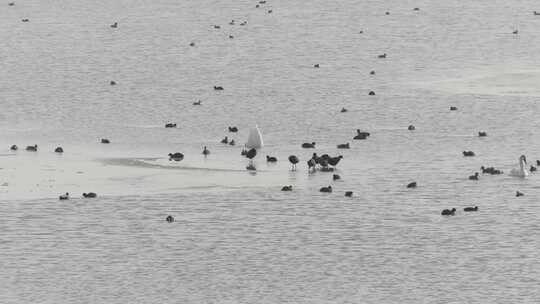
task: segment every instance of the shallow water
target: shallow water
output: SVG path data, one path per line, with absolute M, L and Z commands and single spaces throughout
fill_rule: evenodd
M 393 303 L 538 303 L 540 284 L 538 178 L 535 174 L 526 179 L 481 174 L 479 182 L 467 179 L 484 164 L 509 172 L 524 153 L 531 165 L 540 155 L 537 114 L 539 110 L 540 17 L 533 15 L 535 1 L 447 1 L 441 4 L 430 1 L 269 1 L 256 10 L 254 1 L 43 1 L 29 0 L 0 8 L 0 42 L 0 148 L 0 292 L 3 303 Z M 332 173 L 308 173 L 305 163 L 313 152 L 344 155 L 337 172 L 343 180 L 332 182 Z M 246 172 L 247 160 L 239 154 L 253 124 L 259 124 L 266 144 L 254 161 L 257 173 Z M 356 128 L 372 132 L 368 140 L 352 141 Z M 291 172 L 287 157 L 293 153 L 301 159 L 297 172 Z M 168 161 L 167 154 L 178 150 L 186 155 L 182 162 Z M 440 217 L 441 209 L 457 207 L 457 216 Z M 226 134 L 238 142 L 234 147 L 218 144 Z M 81 199 L 82 192 L 97 191 L 98 199 Z M 300 143 L 317 141 L 316 149 L 300 149 Z M 462 207 L 478 205 L 478 213 L 463 213 Z M 333 194 L 318 193 L 319 187 L 333 185 Z M 23 151 L 26 145 L 39 144 L 38 153 Z M 264 155 L 278 156 L 278 164 L 267 164 Z M 59 202 L 58 195 L 69 191 L 73 199 Z M 336 144 L 350 142 L 351 150 L 337 150 Z M 164 129 L 165 122 L 178 122 L 178 129 Z M 239 127 L 239 134 L 226 133 L 228 125 Z M 462 150 L 474 150 L 476 157 L 462 157 Z M 279 192 L 282 185 L 293 185 L 293 192 Z M 201 155 L 203 145 L 213 152 L 207 158 Z M 416 190 L 404 188 L 411 180 L 418 183 Z M 62 156 L 52 152 L 60 145 L 66 150 Z M 99 144 L 99 138 L 110 138 L 111 145 Z M 163 219 L 172 214 L 177 221 L 169 224 Z M 11 144 L 20 145 L 17 152 L 8 151 Z M 478 138 L 477 131 L 487 131 L 488 137 Z M 344 197 L 344 191 L 355 191 L 352 198 Z M 515 190 L 526 194 L 516 199 Z M 117 30 L 108 26 L 117 20 Z M 225 88 L 214 92 L 214 84 Z

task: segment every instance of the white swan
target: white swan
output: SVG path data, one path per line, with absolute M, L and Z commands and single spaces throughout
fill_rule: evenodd
M 526 159 L 525 155 L 521 155 L 519 158 L 519 168 L 514 168 L 510 171 L 510 175 L 512 176 L 521 177 L 525 177 L 529 175 L 529 173 L 526 168 Z

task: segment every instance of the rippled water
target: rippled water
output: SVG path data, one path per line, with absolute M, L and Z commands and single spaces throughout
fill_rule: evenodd
M 4 303 L 540 303 L 538 175 L 522 178 L 482 175 L 479 181 L 467 180 L 483 164 L 509 172 L 523 153 L 531 165 L 540 155 L 538 111 L 540 96 L 540 18 L 531 12 L 540 8 L 535 1 L 303 1 L 271 0 L 255 9 L 256 1 L 45 1 L 23 0 L 0 8 L 0 130 L 0 190 L 0 294 Z M 308 174 L 305 162 L 313 152 L 345 156 L 337 169 L 343 180 L 334 182 L 330 173 Z M 253 125 L 259 124 L 266 144 L 255 160 L 256 174 L 246 172 L 247 160 L 240 156 L 241 146 Z M 291 172 L 286 158 L 294 153 L 302 160 L 297 172 Z M 352 141 L 356 128 L 372 132 L 368 141 Z M 167 153 L 179 151 L 186 155 L 182 162 L 168 162 Z M 441 209 L 457 207 L 456 217 L 440 217 Z M 239 143 L 234 147 L 218 144 L 226 134 Z M 81 192 L 97 191 L 98 199 L 79 199 Z M 318 142 L 315 150 L 300 149 L 301 142 Z M 463 213 L 462 207 L 478 205 L 479 213 Z M 318 188 L 332 184 L 335 193 L 321 194 Z M 38 153 L 24 152 L 25 145 L 39 144 Z M 267 164 L 264 155 L 278 156 L 278 164 Z M 336 144 L 351 142 L 351 150 L 336 150 Z M 73 199 L 59 202 L 58 195 L 69 191 Z M 241 130 L 236 136 L 225 131 L 233 124 Z M 463 158 L 462 150 L 473 150 L 477 157 Z M 205 145 L 213 152 L 205 159 L 200 153 Z M 293 185 L 294 192 L 279 192 L 282 185 Z M 162 127 L 169 121 L 178 123 L 176 130 Z M 103 136 L 112 140 L 110 146 L 97 143 Z M 404 188 L 411 180 L 419 183 L 416 189 Z M 23 148 L 15 153 L 8 150 L 11 143 Z M 174 224 L 164 221 L 167 214 L 176 217 Z M 64 155 L 51 152 L 61 144 Z M 354 191 L 353 198 L 344 198 L 344 191 Z M 477 131 L 487 131 L 488 137 L 478 138 Z M 526 196 L 515 198 L 517 189 Z M 108 26 L 117 20 L 117 30 Z M 214 84 L 225 88 L 214 92 Z

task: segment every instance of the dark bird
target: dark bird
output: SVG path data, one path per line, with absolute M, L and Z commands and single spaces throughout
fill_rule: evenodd
M 228 144 L 229 140 L 228 142 L 228 137 L 226 136 L 225 138 L 221 140 L 221 143 L 226 144 Z
M 483 166 L 481 166 L 482 173 L 484 174 L 488 173 L 486 174 L 496 175 L 503 174 L 503 171 L 496 169 L 493 167 L 489 167 L 487 168 Z
M 59 196 L 59 200 L 68 200 L 69 198 L 69 193 L 66 192 L 65 194 Z
M 444 209 L 441 213 L 441 215 L 455 215 L 455 213 L 456 209 L 454 208 L 450 209 L 452 210 L 446 209 Z
M 417 11 L 421 10 L 417 7 L 416 7 L 412 10 Z
M 273 12 L 273 10 L 268 10 L 268 12 L 269 14 Z
M 38 147 L 39 146 L 36 145 L 32 146 L 28 146 L 26 147 L 26 151 L 35 152 L 37 151 Z
M 214 29 L 218 29 L 222 28 L 218 25 L 214 25 L 214 27 L 213 25 Z
M 352 197 L 353 193 L 352 191 L 347 191 L 346 193 L 345 191 L 345 196 L 348 197 Z
M 118 84 L 114 81 L 110 81 L 110 85 L 112 86 Z
M 343 113 L 348 112 L 348 110 L 346 108 L 342 108 L 340 112 Z
M 478 207 L 476 206 L 474 207 L 465 207 L 463 210 L 466 212 L 473 212 L 478 211 Z
M 201 100 L 196 101 L 198 102 L 193 102 L 193 105 L 201 105 L 202 101 L 201 103 Z
M 408 184 L 407 183 L 407 188 L 415 188 L 417 187 L 417 183 L 416 182 L 412 182 Z
M 184 155 L 182 153 L 178 152 L 174 153 L 170 153 L 168 154 L 169 158 L 169 161 L 173 160 L 179 162 L 177 161 L 182 161 L 184 159 Z
M 29 22 L 29 19 L 25 18 L 25 19 L 20 20 L 23 22 Z
M 290 186 L 283 186 L 281 190 L 282 191 L 292 191 L 292 185 L 288 185 Z
M 246 154 L 246 157 L 251 160 L 250 161 L 250 163 L 257 154 L 257 152 L 255 148 L 251 148 L 253 149 L 248 150 Z
M 474 156 L 475 156 L 475 153 L 472 151 L 464 151 L 462 152 L 463 156 L 469 157 Z
M 191 47 L 195 46 L 195 44 L 196 43 L 192 42 L 189 44 Z
M 57 147 L 54 151 L 54 152 L 59 153 L 63 153 L 64 151 L 62 147 Z
M 373 69 L 371 72 L 370 70 L 370 75 L 375 75 L 376 73 Z
M 307 161 L 308 169 L 308 171 L 315 170 L 316 164 L 317 164 L 315 159 L 313 158 L 312 158 Z
M 454 106 L 451 106 L 450 109 L 450 111 L 454 111 L 458 110 L 458 108 Z
M 165 126 L 165 128 L 176 128 L 177 126 L 177 124 L 175 123 L 166 123 Z
M 13 6 L 16 4 L 14 2 L 10 2 L 9 4 L 8 2 L 8 6 Z
M 516 197 L 524 196 L 524 193 L 520 192 L 521 191 L 516 191 Z
M 315 148 L 315 144 L 317 143 L 313 142 L 311 143 L 303 143 L 301 147 L 304 148 Z
M 267 162 L 277 162 L 277 158 L 275 157 L 271 157 L 273 156 L 266 155 Z
M 229 126 L 228 129 L 228 131 L 234 133 L 238 132 L 238 128 L 236 126 L 232 127 Z
M 477 172 L 476 171 L 474 175 L 469 176 L 469 180 L 478 180 L 479 178 L 479 173 Z
M 518 34 L 518 30 L 517 29 L 512 32 L 514 34 Z
M 337 166 L 337 165 L 343 157 L 344 156 L 340 155 L 336 157 L 329 157 L 327 160 L 329 165 L 334 166 L 334 167 Z
M 18 146 L 16 145 L 12 145 L 10 148 L 10 150 L 15 151 L 19 150 L 18 149 Z
M 339 180 L 342 178 L 337 174 L 333 174 L 333 180 L 336 181 L 334 180 Z
M 390 12 L 387 11 L 385 14 L 386 15 L 390 15 Z
M 219 90 L 223 90 L 225 89 L 221 86 L 214 86 L 214 90 L 219 91 Z
M 372 96 L 376 95 L 374 91 L 370 91 L 368 95 L 371 96 Z
M 350 144 L 348 143 L 344 143 L 346 144 L 338 144 L 337 147 L 339 149 L 350 149 Z
M 90 193 L 84 193 L 82 194 L 84 198 L 96 198 L 97 196 L 97 194 L 93 192 L 88 192 Z
M 408 128 L 408 130 L 413 131 L 411 130 L 415 130 L 415 126 L 413 125 L 409 125 Z
M 377 58 L 382 58 L 380 59 L 385 58 L 387 57 L 387 54 L 385 53 L 377 56 L 379 57 Z
M 175 221 L 174 217 L 170 215 L 169 214 L 166 218 L 166 221 L 169 223 L 171 223 Z
M 318 191 L 325 193 L 331 193 L 332 191 L 332 187 L 330 186 L 325 187 L 320 188 L 320 190 Z
M 230 146 L 234 146 L 235 144 L 235 142 L 233 138 L 229 143 Z
M 251 163 L 250 164 L 249 163 L 247 167 L 246 165 L 246 169 L 249 171 L 256 171 L 256 167 Z
M 112 28 L 117 28 L 118 27 L 118 23 L 116 22 L 113 24 L 109 26 Z
M 540 166 L 540 160 L 536 160 L 537 167 L 538 166 Z
M 321 66 L 319 64 L 315 64 L 314 67 L 314 68 L 318 68 Z
M 293 165 L 292 166 L 291 170 L 294 171 L 296 170 L 296 165 L 299 161 L 298 157 L 294 155 L 290 155 L 288 158 L 289 162 Z
M 239 24 L 242 26 L 243 26 L 247 25 L 247 21 L 244 21 Z
M 233 35 L 229 35 L 229 39 L 233 39 L 235 37 Z
M 359 130 L 361 129 L 357 129 L 357 135 L 352 139 L 359 140 L 363 140 L 370 136 L 370 133 L 368 132 L 363 132 Z
M 231 20 L 229 23 L 229 25 L 234 25 L 235 24 L 235 20 Z
M 110 140 L 105 138 L 102 138 L 101 141 L 102 144 L 109 144 L 110 142 Z
M 529 170 L 530 172 L 534 172 L 537 171 L 537 168 L 531 165 Z
M 210 154 L 210 152 L 205 145 L 202 152 L 202 154 L 206 156 Z
M 478 131 L 478 136 L 481 137 L 486 137 L 487 135 L 487 133 L 482 131 L 480 131 L 479 133 Z

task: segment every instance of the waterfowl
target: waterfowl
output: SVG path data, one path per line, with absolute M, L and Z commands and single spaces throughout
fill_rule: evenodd
M 245 26 L 247 23 L 247 21 L 242 21 L 244 22 L 240 23 L 241 26 Z
M 454 106 L 451 106 L 450 109 L 450 111 L 454 111 L 458 110 L 458 108 Z
M 335 167 L 340 161 L 343 157 L 344 156 L 340 155 L 336 157 L 331 157 L 327 158 L 327 160 L 328 164 Z
M 82 194 L 84 198 L 96 198 L 97 196 L 97 194 L 93 192 L 88 192 L 90 193 L 84 193 Z
M 117 84 L 116 83 L 115 81 L 110 81 L 110 85 L 112 86 Z
M 18 146 L 16 145 L 12 145 L 10 148 L 11 151 L 17 151 L 18 150 Z
M 479 131 L 481 132 L 478 132 L 478 136 L 481 137 L 486 137 L 487 135 L 487 133 L 483 131 Z
M 387 57 L 387 54 L 385 53 L 377 56 L 379 57 L 377 58 L 382 58 L 380 59 L 385 58 Z
M 173 160 L 178 162 L 179 161 L 180 161 L 184 159 L 184 155 L 182 153 L 178 152 L 174 153 L 170 153 L 168 154 L 169 158 L 169 161 Z
M 518 34 L 518 30 L 517 29 L 512 32 L 514 34 Z
M 230 141 L 229 144 L 230 146 L 234 146 L 235 144 L 235 143 L 234 139 Z
M 516 197 L 524 196 L 524 193 L 520 192 L 521 191 L 516 191 Z
M 386 15 L 390 15 L 390 12 L 387 11 L 385 14 Z
M 536 160 L 537 167 L 538 166 L 540 166 L 540 160 Z
M 111 28 L 117 28 L 118 26 L 118 22 L 113 23 L 115 24 L 110 25 Z
M 412 182 L 406 185 L 408 186 L 405 187 L 410 188 L 415 188 L 417 187 L 417 183 L 416 182 Z
M 337 174 L 333 174 L 333 180 L 336 181 L 334 180 L 339 180 L 342 178 Z
M 441 213 L 441 215 L 455 215 L 456 210 L 457 209 L 453 208 L 451 210 L 447 209 L 444 209 Z
M 233 35 L 229 35 L 229 39 L 233 39 L 235 37 Z
M 360 29 L 359 34 L 363 34 L 363 30 L 361 30 Z
M 193 102 L 193 105 L 201 105 L 202 101 L 201 103 L 201 100 L 196 101 L 198 102 Z
M 311 143 L 303 143 L 301 147 L 304 148 L 315 148 L 315 144 L 317 143 L 313 142 Z
M 110 140 L 105 138 L 102 138 L 101 141 L 102 144 L 109 144 L 110 142 Z
M 319 64 L 315 64 L 314 67 L 314 68 L 318 68 L 321 66 Z
M 266 2 L 266 0 L 262 0 L 258 2 L 261 4 L 265 4 Z
M 478 211 L 478 207 L 476 206 L 474 207 L 465 207 L 463 210 L 466 212 L 473 212 Z
M 23 22 L 29 22 L 29 19 L 25 18 L 25 19 L 20 20 Z
M 255 7 L 258 8 L 260 7 L 258 3 Z
M 332 191 L 332 187 L 330 186 L 325 187 L 320 188 L 320 190 L 318 191 L 325 193 L 331 193 Z
M 315 159 L 313 158 L 312 158 L 307 161 L 308 169 L 308 171 L 311 171 L 311 169 L 315 170 L 316 164 L 317 164 Z
M 195 44 L 196 43 L 192 42 L 189 44 L 191 47 L 195 46 Z
M 408 128 L 408 130 L 413 131 L 411 130 L 415 130 L 415 126 L 413 125 L 409 125 Z
M 475 156 L 475 153 L 474 152 L 469 150 L 470 151 L 464 151 L 462 152 L 463 156 L 470 157 Z
M 348 112 L 348 110 L 346 108 L 342 108 L 340 112 L 343 113 Z
M 469 180 L 478 180 L 479 178 L 479 173 L 477 172 L 476 171 L 474 175 L 469 176 Z
M 416 7 L 412 10 L 417 11 L 421 10 L 417 7 Z
M 531 165 L 529 171 L 529 172 L 533 172 L 537 171 L 537 168 Z
M 527 164 L 525 155 L 521 155 L 518 160 L 519 162 L 519 168 L 514 168 L 510 171 L 510 175 L 512 176 L 521 177 L 525 177 L 529 175 L 529 174 L 525 166 Z
M 59 200 L 68 200 L 69 198 L 69 193 L 67 192 L 64 194 L 59 196 Z
M 248 171 L 256 171 L 256 167 L 251 163 L 247 165 L 246 168 Z
M 493 167 L 487 167 L 481 166 L 482 173 L 484 174 L 488 173 L 486 174 L 498 175 L 503 173 L 503 171 L 496 169 Z
M 275 157 L 271 157 L 273 156 L 266 155 L 267 162 L 277 162 L 277 158 Z
M 9 4 L 8 2 L 8 6 L 13 6 L 16 4 L 14 2 L 10 2 Z
M 225 89 L 221 86 L 214 86 L 214 90 L 218 91 L 223 90 Z
M 298 157 L 294 155 L 290 155 L 288 158 L 289 162 L 293 165 L 292 166 L 291 170 L 294 171 L 296 170 L 296 165 L 299 161 Z
M 253 157 L 254 158 L 257 154 L 257 152 L 255 148 L 251 148 L 253 149 L 248 150 L 245 156 L 249 159 L 250 159 L 250 164 L 252 164 Z
M 350 144 L 348 143 L 344 143 L 346 144 L 338 144 L 337 147 L 339 149 L 348 149 L 350 148 Z
M 205 145 L 202 152 L 203 156 L 204 154 L 205 156 L 210 154 L 210 152 Z
M 228 142 L 228 138 L 226 135 L 225 138 L 221 140 L 221 143 L 226 144 L 228 144 L 229 140 Z
M 268 12 L 270 15 L 273 11 L 274 10 L 268 10 Z
M 33 146 L 28 146 L 26 147 L 26 151 L 35 152 L 36 152 L 38 148 L 37 144 Z
M 229 25 L 234 25 L 235 24 L 235 20 L 231 20 L 229 23 Z
M 376 73 L 373 69 L 371 72 L 370 70 L 370 75 L 375 75 Z
M 214 29 L 218 29 L 222 28 L 218 25 L 214 25 L 214 27 L 213 25 Z
M 238 132 L 238 128 L 236 126 L 232 127 L 229 126 L 228 129 L 228 131 L 234 133 Z
M 175 123 L 166 123 L 165 126 L 165 128 L 176 128 L 177 126 L 177 124 Z
M 170 215 L 169 214 L 166 218 L 166 220 L 169 224 L 170 223 L 174 222 L 174 217 Z
M 63 153 L 64 151 L 62 147 L 57 147 L 54 151 L 54 152 L 59 153 Z
M 281 190 L 282 191 L 292 191 L 292 185 L 288 185 L 290 186 L 283 186 Z
M 346 193 L 345 191 L 345 196 L 348 197 L 352 197 L 353 193 L 352 191 L 347 191 Z
M 352 139 L 359 140 L 363 140 L 370 136 L 370 133 L 368 132 L 363 132 L 359 130 L 361 129 L 357 129 L 357 135 Z
M 370 91 L 368 94 L 370 96 L 372 96 L 376 95 L 374 91 Z

